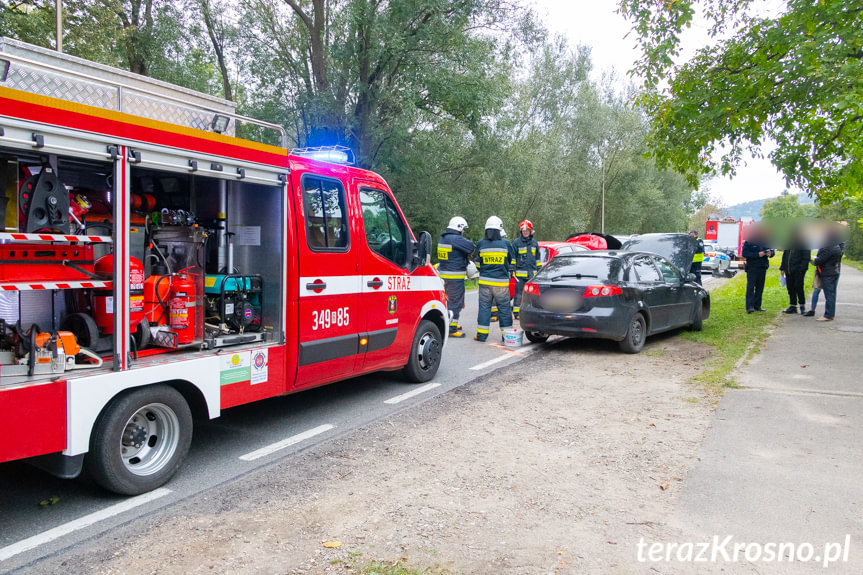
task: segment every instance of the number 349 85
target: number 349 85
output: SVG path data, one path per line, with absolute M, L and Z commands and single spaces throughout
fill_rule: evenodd
M 344 327 L 349 325 L 349 307 L 342 307 L 336 309 L 316 310 L 312 311 L 312 330 L 327 329 L 331 327 Z

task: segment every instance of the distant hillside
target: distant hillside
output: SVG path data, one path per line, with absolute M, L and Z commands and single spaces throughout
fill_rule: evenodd
M 766 201 L 773 198 L 766 198 L 768 199 L 755 200 L 731 206 L 726 209 L 727 215 L 732 217 L 737 220 L 742 219 L 759 219 L 761 209 Z M 802 193 L 797 195 L 799 204 L 811 204 L 815 201 L 805 194 Z

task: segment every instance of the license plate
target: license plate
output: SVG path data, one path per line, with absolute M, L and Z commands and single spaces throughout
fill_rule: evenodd
M 552 293 L 543 294 L 543 296 L 541 304 L 543 308 L 552 311 L 575 311 L 580 305 L 581 298 L 576 294 L 570 292 L 562 293 Z

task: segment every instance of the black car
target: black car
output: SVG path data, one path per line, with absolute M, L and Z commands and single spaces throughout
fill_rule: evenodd
M 624 352 L 639 353 L 647 336 L 685 326 L 699 331 L 710 310 L 710 294 L 694 281 L 689 269 L 697 242 L 687 234 L 646 234 L 626 239 L 621 249 L 562 254 L 553 259 L 525 286 L 520 315 L 520 325 L 531 342 L 543 342 L 552 334 L 576 337 L 611 339 L 617 341 Z

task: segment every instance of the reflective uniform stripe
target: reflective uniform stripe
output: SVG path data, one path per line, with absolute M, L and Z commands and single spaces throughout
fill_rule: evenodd
M 699 263 L 703 262 L 704 258 L 704 253 L 702 252 L 703 253 L 698 253 L 694 254 L 693 261 L 693 263 Z
M 480 277 L 478 283 L 480 285 L 484 285 L 498 287 L 504 287 L 509 286 L 509 280 L 505 280 L 501 278 L 486 278 Z
M 528 277 L 529 275 L 530 274 L 526 271 L 522 272 L 518 271 L 517 270 L 515 274 L 517 278 L 518 277 Z
M 466 272 L 441 272 L 439 276 L 443 279 L 466 279 Z
M 519 254 L 525 254 L 527 253 L 527 249 L 525 248 L 520 248 L 518 251 Z
M 487 326 L 477 326 L 477 332 L 481 334 L 488 334 L 489 332 L 489 327 Z

